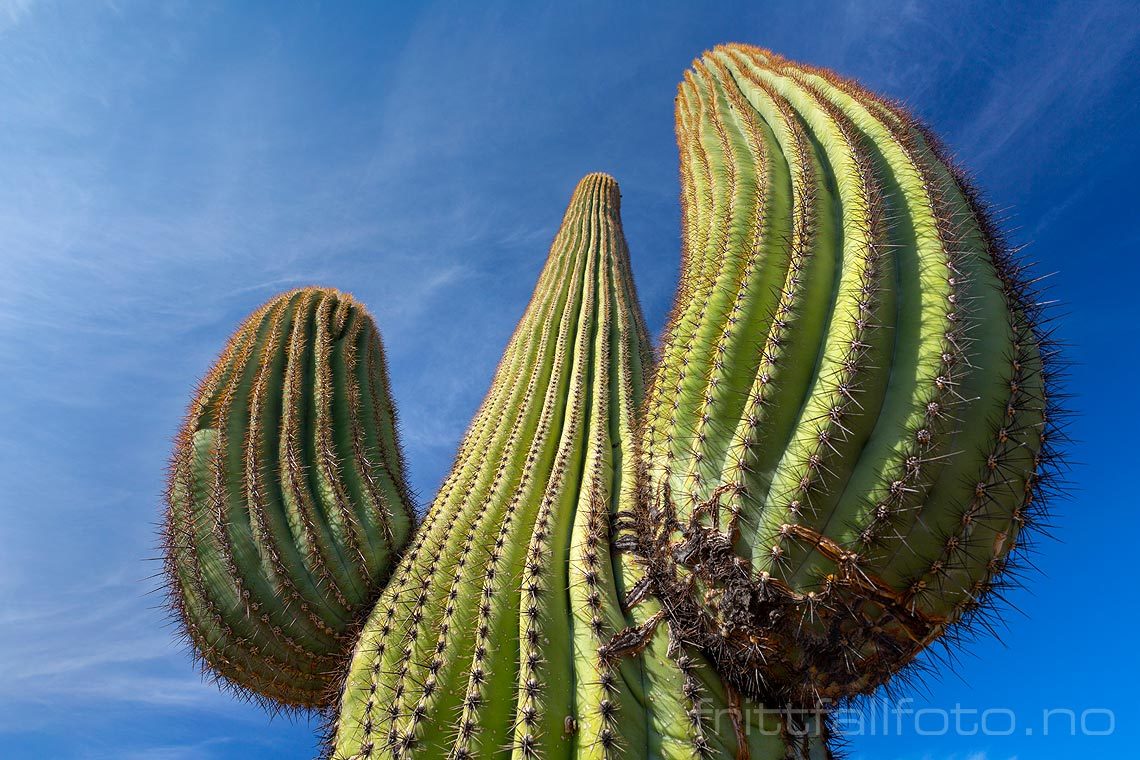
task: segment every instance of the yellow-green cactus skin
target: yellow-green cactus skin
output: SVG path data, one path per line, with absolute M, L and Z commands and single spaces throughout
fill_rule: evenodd
M 360 627 L 414 528 L 414 512 L 405 481 L 381 340 L 370 315 L 349 296 L 331 289 L 306 288 L 274 298 L 245 320 L 199 388 L 176 442 L 171 468 L 165 529 L 166 566 L 176 619 L 206 670 L 243 693 L 289 707 L 319 707 L 335 700 L 345 661 Z
M 682 183 L 683 273 L 644 414 L 642 453 L 647 479 L 639 532 L 658 595 L 670 602 L 670 619 L 711 656 L 724 677 L 751 696 L 812 705 L 870 692 L 934 641 L 976 615 L 994 589 L 1036 508 L 1050 453 L 1050 355 L 1024 280 L 972 190 L 930 134 L 900 108 L 827 71 L 798 65 L 760 48 L 726 44 L 703 55 L 686 74 L 675 103 Z
M 615 547 L 621 543 L 615 515 L 631 509 L 640 491 L 634 427 L 650 356 L 619 218 L 619 191 L 612 177 L 595 173 L 584 178 L 575 191 L 531 301 L 507 347 L 489 391 L 461 445 L 452 470 L 366 626 L 355 651 L 331 741 L 332 758 L 606 758 L 741 758 L 827 757 L 819 727 L 792 738 L 777 719 L 746 702 L 722 682 L 702 656 L 673 637 L 667 623 L 621 652 L 609 645 L 616 633 L 662 616 L 655 599 L 636 599 L 641 572 L 630 556 Z

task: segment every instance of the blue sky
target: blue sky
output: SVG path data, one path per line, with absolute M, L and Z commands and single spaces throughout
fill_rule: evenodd
M 1018 723 L 1010 736 L 923 736 L 941 727 L 936 713 L 851 740 L 851 757 L 893 760 L 994 760 L 1129 755 L 1138 741 L 1134 539 L 1140 526 L 1127 446 L 1136 424 L 1139 249 L 1135 177 L 1140 170 L 1140 15 L 1134 3 L 751 2 L 698 10 L 698 3 L 510 3 L 360 4 L 0 0 L 0 565 L 0 758 L 311 758 L 316 724 L 270 717 L 203 684 L 174 640 L 155 592 L 155 536 L 169 446 L 191 390 L 239 318 L 279 290 L 313 282 L 348 289 L 370 306 L 385 336 L 414 489 L 429 500 L 526 300 L 573 185 L 586 171 L 607 170 L 621 182 L 626 230 L 648 322 L 659 330 L 671 298 L 678 262 L 677 161 L 672 126 L 674 88 L 692 57 L 719 41 L 751 42 L 858 78 L 873 89 L 906 101 L 943 136 L 1007 216 L 1012 236 L 1052 279 L 1073 364 L 1073 497 L 1055 506 L 1056 541 L 1041 543 L 1029 589 L 1013 593 L 1001 643 L 983 636 L 908 695 L 915 710 L 991 709 L 991 730 Z M 1071 737 L 1063 717 L 1042 737 L 1044 709 L 1072 709 L 1089 730 Z M 1107 727 L 1106 709 L 1116 717 L 1112 736 L 1091 736 Z

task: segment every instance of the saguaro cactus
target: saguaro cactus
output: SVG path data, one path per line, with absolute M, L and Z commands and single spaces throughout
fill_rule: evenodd
M 454 465 L 414 541 L 367 624 L 354 655 L 332 741 L 334 758 L 407 757 L 486 757 L 510 751 L 515 757 L 742 757 L 785 757 L 789 743 L 800 756 L 824 752 L 817 733 L 793 739 L 781 735 L 773 717 L 746 710 L 702 659 L 662 631 L 631 648 L 637 656 L 624 657 L 606 648 L 615 632 L 659 614 L 654 600 L 623 609 L 621 600 L 638 586 L 639 572 L 628 556 L 613 549 L 615 512 L 630 508 L 638 490 L 633 427 L 649 353 L 620 225 L 618 188 L 610 176 L 594 174 L 583 179 L 574 193 L 531 302 L 510 341 L 490 389 L 461 446 Z M 767 721 L 769 731 L 747 731 L 747 720 Z
M 829 72 L 792 63 L 758 48 L 728 44 L 705 54 L 685 76 L 676 105 L 682 186 L 683 275 L 655 369 L 633 285 L 614 180 L 590 174 L 576 188 L 535 290 L 448 476 L 418 530 L 407 493 L 379 337 L 364 309 L 336 290 L 304 289 L 281 295 L 249 317 L 203 382 L 176 444 L 168 496 L 167 567 L 175 608 L 200 658 L 227 684 L 285 705 L 328 707 L 328 751 L 335 760 L 442 757 L 744 759 L 829 758 L 826 704 L 875 690 L 934 642 L 976 619 L 994 595 L 1049 489 L 1056 425 L 1053 356 L 1031 288 L 970 187 L 929 133 L 898 107 Z
M 1050 454 L 1050 357 L 1025 280 L 970 189 L 935 141 L 905 111 L 826 71 L 798 65 L 756 48 L 730 44 L 709 52 L 685 75 L 676 104 L 683 201 L 683 274 L 645 415 L 643 448 L 652 505 L 640 518 L 657 533 L 640 548 L 674 624 L 711 654 L 723 675 L 751 695 L 807 703 L 869 692 L 955 625 L 972 619 L 994 589 L 1037 506 Z
M 414 528 L 414 514 L 405 483 L 381 343 L 371 318 L 351 297 L 333 290 L 306 288 L 276 297 L 246 319 L 200 386 L 178 438 L 171 468 L 165 536 L 168 578 L 176 613 L 199 658 L 216 676 L 238 689 L 288 706 L 322 706 L 330 700 L 358 628 Z

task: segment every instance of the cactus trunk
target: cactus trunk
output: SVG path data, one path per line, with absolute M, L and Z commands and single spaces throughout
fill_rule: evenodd
M 206 668 L 244 693 L 294 707 L 322 706 L 336 699 L 335 686 L 354 635 L 414 527 L 414 514 L 405 484 L 381 342 L 370 316 L 347 295 L 310 287 L 276 297 L 245 320 L 199 388 L 177 442 L 171 468 L 165 536 L 170 595 L 183 631 Z
M 597 173 L 584 178 L 575 191 L 531 301 L 506 350 L 489 391 L 461 445 L 453 467 L 413 543 L 365 627 L 352 662 L 332 740 L 334 758 L 411 757 L 421 758 L 514 756 L 522 758 L 705 757 L 784 757 L 790 742 L 773 718 L 745 709 L 735 722 L 726 716 L 741 703 L 700 656 L 671 639 L 667 624 L 652 630 L 631 656 L 617 656 L 608 645 L 614 633 L 661 618 L 657 601 L 624 604 L 642 576 L 638 564 L 614 546 L 618 512 L 632 509 L 639 487 L 633 424 L 642 394 L 649 353 L 620 224 L 618 188 L 612 178 Z M 816 753 L 824 751 L 817 732 L 802 741 Z M 749 731 L 748 718 L 769 729 Z
M 684 253 L 682 279 L 645 414 L 643 448 L 653 504 L 642 516 L 646 525 L 673 527 L 672 537 L 640 550 L 658 559 L 659 594 L 689 594 L 674 621 L 712 654 L 724 675 L 753 695 L 809 704 L 869 692 L 955 624 L 970 619 L 993 587 L 1031 514 L 1048 444 L 1047 356 L 1022 279 L 974 196 L 928 133 L 904 112 L 829 72 L 797 65 L 757 48 L 733 45 L 709 51 L 685 76 L 676 105 L 681 161 Z

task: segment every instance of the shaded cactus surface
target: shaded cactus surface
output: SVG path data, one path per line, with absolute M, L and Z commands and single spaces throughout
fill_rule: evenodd
M 351 297 L 333 290 L 306 288 L 273 298 L 244 322 L 200 386 L 177 440 L 171 468 L 165 536 L 170 593 L 183 631 L 206 668 L 239 690 L 286 706 L 309 707 L 331 702 L 361 621 L 370 609 L 414 527 L 414 510 L 406 488 L 380 338 L 370 316 Z
M 743 705 L 700 655 L 671 637 L 665 624 L 621 654 L 607 649 L 614 634 L 656 617 L 661 607 L 651 598 L 625 607 L 642 575 L 630 556 L 615 549 L 615 514 L 631 509 L 639 487 L 633 427 L 648 357 L 646 335 L 633 287 L 620 221 L 618 185 L 608 176 L 597 174 L 585 177 L 575 191 L 531 301 L 506 350 L 489 391 L 461 445 L 453 468 L 364 630 L 354 655 L 332 741 L 333 758 L 514 756 L 522 758 L 711 757 L 803 757 L 824 752 L 817 734 L 790 740 L 773 719 Z M 766 720 L 766 732 L 743 724 Z
M 956 624 L 972 619 L 993 591 L 1037 506 L 1050 450 L 1049 350 L 1035 324 L 1037 313 L 1019 272 L 972 192 L 930 135 L 901 110 L 827 71 L 797 65 L 759 48 L 732 45 L 715 48 L 693 64 L 680 88 L 676 106 L 683 203 L 683 272 L 645 414 L 643 450 L 649 485 L 641 520 L 656 533 L 641 544 L 674 622 L 710 653 L 724 676 L 750 694 L 809 704 L 870 692 Z

